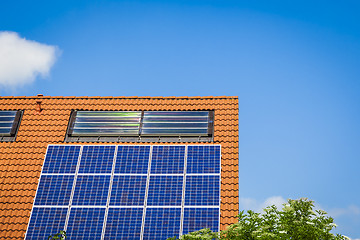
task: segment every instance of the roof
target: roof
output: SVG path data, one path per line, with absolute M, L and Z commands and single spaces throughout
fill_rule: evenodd
M 238 171 L 238 158 L 239 154 L 238 137 L 238 98 L 225 96 L 215 97 L 82 97 L 54 97 L 38 95 L 33 97 L 0 97 L 0 110 L 24 110 L 24 112 L 15 142 L 0 142 L 0 239 L 23 239 L 25 234 L 37 187 L 46 150 L 49 144 L 72 144 L 64 141 L 71 110 L 142 110 L 146 111 L 157 110 L 215 110 L 214 129 L 214 144 L 222 144 L 221 218 L 220 223 L 222 229 L 237 220 L 236 216 L 239 210 Z M 41 112 L 36 111 L 40 103 Z M 91 143 L 95 144 L 105 144 L 103 143 Z

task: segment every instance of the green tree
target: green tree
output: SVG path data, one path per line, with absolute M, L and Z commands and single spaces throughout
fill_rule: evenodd
M 314 210 L 314 202 L 305 198 L 295 200 L 288 199 L 287 204 L 284 204 L 282 210 L 278 210 L 274 205 L 265 208 L 263 213 L 257 213 L 250 210 L 246 212 L 241 211 L 238 217 L 238 222 L 229 226 L 226 230 L 216 233 L 212 232 L 208 229 L 203 230 L 181 236 L 181 240 L 213 239 L 230 240 L 344 240 L 349 239 L 344 235 L 330 233 L 336 226 L 332 217 L 328 217 L 326 212 L 321 210 Z

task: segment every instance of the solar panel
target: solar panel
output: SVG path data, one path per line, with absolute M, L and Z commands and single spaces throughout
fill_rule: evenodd
M 141 112 L 121 111 L 78 111 L 73 113 L 77 115 L 74 120 L 70 125 L 70 129 L 71 135 L 76 136 L 81 136 L 87 135 L 91 136 L 116 135 L 116 136 L 123 135 L 137 135 L 139 131 Z
M 35 205 L 67 205 L 69 204 L 71 192 L 73 185 L 74 176 L 68 175 L 42 175 L 39 184 L 35 199 Z
M 220 197 L 220 177 L 215 175 L 216 176 L 208 176 L 186 176 L 185 199 L 185 205 L 190 206 L 200 205 L 204 206 L 209 205 L 219 205 Z
M 37 233 L 39 228 L 46 232 L 45 237 L 56 234 L 61 230 L 66 230 L 70 239 L 164 239 L 208 227 L 215 231 L 219 231 L 220 197 L 220 145 L 203 145 L 197 146 L 171 145 L 141 146 L 130 145 L 126 146 L 92 145 L 81 146 L 67 145 L 52 145 L 48 147 L 41 175 L 27 232 L 27 239 L 44 239 L 44 235 Z
M 47 150 L 47 152 L 43 167 L 42 173 L 71 173 L 75 174 L 77 164 L 79 156 L 80 150 L 80 146 L 49 146 Z
M 80 163 L 79 173 L 111 173 L 112 169 L 113 161 L 115 150 L 115 146 L 84 146 L 83 148 L 82 155 Z
M 118 146 L 117 156 L 116 160 L 115 169 L 115 173 L 143 174 L 147 174 L 148 170 L 149 157 L 150 153 L 150 146 Z
M 174 136 L 185 135 L 195 135 L 199 136 L 204 135 L 209 135 L 208 130 L 209 112 L 205 111 L 145 111 L 144 114 L 142 129 L 141 134 L 144 135 L 170 135 Z
M 72 204 L 77 205 L 106 206 L 108 194 L 110 182 L 110 176 L 98 175 L 93 176 L 93 175 L 88 176 L 86 175 L 81 175 L 77 177 Z
M 143 208 L 109 208 L 109 209 L 105 231 L 105 235 L 104 239 L 140 239 L 141 230 L 142 224 Z
M 162 239 L 166 239 L 170 237 L 179 236 L 180 226 L 181 208 L 148 208 L 146 211 L 146 215 L 145 220 L 143 238 L 145 240 Z
M 67 229 L 67 235 L 69 239 L 74 239 L 78 240 L 85 239 L 83 240 L 96 239 L 101 239 L 102 232 L 104 219 L 105 215 L 105 208 L 71 208 Z
M 148 191 L 147 205 L 154 206 L 181 206 L 182 199 L 183 181 L 183 176 L 150 176 L 149 190 Z
M 154 146 L 153 149 L 152 161 L 151 166 L 151 174 L 180 174 L 184 172 L 185 146 Z
M 67 214 L 68 208 L 58 208 L 54 207 L 50 208 L 38 207 L 34 207 L 32 211 L 30 219 L 28 228 L 25 239 L 27 240 L 40 239 L 47 239 L 49 235 L 52 235 L 57 233 L 64 229 L 65 222 Z
M 112 188 L 111 192 L 110 205 L 125 206 L 143 206 L 145 197 L 146 183 L 147 176 L 114 176 Z
M 220 213 L 218 208 L 185 208 L 184 211 L 183 230 L 183 234 L 187 234 L 187 233 L 200 230 L 204 228 L 209 228 L 215 232 L 219 231 L 219 213 Z
M 188 148 L 187 163 L 187 173 L 190 174 L 202 174 L 207 173 L 220 174 L 220 146 L 204 145 L 202 146 L 189 146 Z

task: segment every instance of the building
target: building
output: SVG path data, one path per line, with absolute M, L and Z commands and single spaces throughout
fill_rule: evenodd
M 0 111 L 18 111 L 12 121 L 18 121 L 18 125 L 7 132 L 0 133 L 0 239 L 24 239 L 27 229 L 46 153 L 49 145 L 69 145 L 86 146 L 90 145 L 133 146 L 167 146 L 216 145 L 221 146 L 220 229 L 224 229 L 230 224 L 235 222 L 239 209 L 238 160 L 239 151 L 238 140 L 238 97 L 232 97 L 52 97 L 39 95 L 34 97 L 0 97 Z M 182 136 L 166 135 L 122 136 L 102 136 L 96 137 L 89 135 L 75 134 L 71 132 L 70 127 L 74 120 L 74 111 L 135 111 L 144 116 L 144 112 L 163 111 L 199 111 L 208 112 L 209 116 L 213 115 L 213 126 L 209 126 L 208 130 L 213 132 L 208 135 L 197 134 Z

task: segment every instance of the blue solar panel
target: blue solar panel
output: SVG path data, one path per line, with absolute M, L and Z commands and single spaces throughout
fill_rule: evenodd
M 82 155 L 80 163 L 79 173 L 110 173 L 112 172 L 112 168 L 115 150 L 115 146 L 84 146 L 83 148 Z
M 65 222 L 68 208 L 42 208 L 34 207 L 31 216 L 28 228 L 26 235 L 26 240 L 40 240 L 47 239 L 49 235 L 52 235 L 57 233 L 64 229 Z
M 74 176 L 70 175 L 42 175 L 39 184 L 35 200 L 35 205 L 67 205 L 69 204 L 71 192 L 73 185 Z
M 214 231 L 219 231 L 220 193 L 220 146 L 209 145 L 193 146 L 182 146 L 178 145 L 164 146 L 78 146 L 49 146 L 35 199 L 26 239 L 45 239 L 48 235 L 57 233 L 67 225 L 67 234 L 70 239 L 100 239 L 103 232 L 105 239 L 141 239 L 141 231 L 144 230 L 143 239 L 166 239 L 180 234 L 180 221 L 182 209 L 184 213 L 183 230 L 184 234 L 204 228 L 210 228 Z M 65 224 L 68 208 L 71 208 L 68 223 Z M 107 211 L 108 212 L 106 224 L 102 225 Z M 187 168 L 184 175 L 185 158 L 187 161 Z M 115 149 L 118 153 L 114 164 Z M 70 198 L 72 191 L 74 195 L 70 204 Z M 143 220 L 144 207 L 147 214 Z M 186 177 L 186 185 L 182 186 Z M 112 176 L 113 165 L 115 174 Z M 151 169 L 148 175 L 148 165 Z M 83 152 L 79 161 L 80 152 Z
M 191 206 L 198 205 L 219 205 L 220 201 L 220 177 L 217 175 L 213 176 L 186 176 L 185 197 L 185 205 Z
M 219 231 L 219 208 L 185 208 L 184 211 L 183 230 L 183 234 L 186 234 L 190 232 L 197 231 L 204 228 L 210 228 L 212 231 L 217 232 Z
M 181 206 L 182 198 L 183 180 L 183 176 L 151 176 L 150 179 L 148 193 L 147 205 L 154 206 Z
M 83 240 L 96 239 L 101 239 L 104 218 L 105 212 L 105 208 L 72 208 L 70 214 L 67 230 L 67 235 L 69 239 L 74 239 L 78 240 L 85 239 Z
M 42 173 L 75 173 L 79 155 L 80 150 L 80 146 L 49 146 L 47 152 L 43 167 Z
M 110 205 L 135 206 L 140 206 L 144 205 L 145 192 L 146 186 L 146 182 L 147 176 L 114 176 L 112 188 L 111 193 Z
M 151 167 L 151 173 L 154 174 L 180 174 L 184 172 L 185 146 L 154 146 L 153 149 Z
M 220 172 L 220 146 L 213 146 L 206 145 L 202 146 L 188 146 L 187 165 L 187 172 L 188 174 L 209 173 L 219 174 Z
M 143 174 L 147 174 L 148 170 L 148 166 L 150 150 L 150 146 L 118 146 L 118 150 L 117 155 L 115 167 L 115 173 L 122 173 Z
M 72 205 L 88 205 L 97 206 L 101 205 L 105 206 L 107 202 L 107 199 L 110 181 L 110 176 L 78 176 L 76 183 Z
M 166 239 L 170 237 L 179 236 L 180 226 L 180 222 L 181 208 L 147 208 L 145 222 L 143 239 L 145 240 L 150 239 L 148 240 L 161 239 Z
M 108 213 L 104 239 L 123 239 L 128 240 L 132 239 L 136 240 L 140 239 L 143 212 L 143 208 L 110 208 Z

